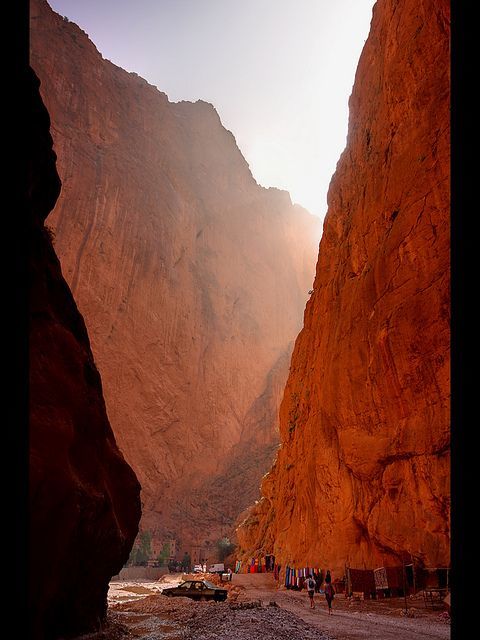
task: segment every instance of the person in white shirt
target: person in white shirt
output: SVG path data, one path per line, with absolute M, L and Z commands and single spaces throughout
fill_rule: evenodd
M 315 586 L 315 581 L 312 575 L 310 575 L 306 578 L 305 585 L 307 589 L 310 601 L 310 608 L 315 608 L 314 598 Z

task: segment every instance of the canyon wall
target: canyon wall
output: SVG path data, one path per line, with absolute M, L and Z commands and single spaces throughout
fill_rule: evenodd
M 312 295 L 306 307 L 304 325 L 296 341 L 280 415 L 281 446 L 272 469 L 262 484 L 262 499 L 250 512 L 238 532 L 243 557 L 273 551 L 279 561 L 295 566 L 330 566 L 341 578 L 345 566 L 374 568 L 412 557 L 430 567 L 446 566 L 449 562 L 450 475 L 449 256 L 449 2 L 433 0 L 378 0 L 374 8 L 370 34 L 360 57 L 351 97 L 347 143 L 329 187 L 328 206 Z
M 66 282 L 44 221 L 57 200 L 61 185 L 56 169 L 48 113 L 40 97 L 38 79 L 32 71 L 28 78 L 31 88 L 28 135 L 30 153 L 27 176 L 30 236 L 29 431 L 29 587 L 29 639 L 42 640 L 58 638 L 98 628 L 106 613 L 108 584 L 111 576 L 118 572 L 127 559 L 138 529 L 140 517 L 140 487 L 135 475 L 118 450 L 107 418 L 100 377 L 94 362 L 85 325 Z
M 63 189 L 51 218 L 57 249 L 68 281 L 86 321 L 103 384 L 108 414 L 119 445 L 142 484 L 143 527 L 158 537 L 202 544 L 230 531 L 238 514 L 259 495 L 260 478 L 270 468 L 279 439 L 277 417 L 294 339 L 300 330 L 306 301 L 312 284 L 321 230 L 319 220 L 291 201 L 287 192 L 258 186 L 231 133 L 224 128 L 213 106 L 203 101 L 171 103 L 166 95 L 135 74 L 123 70 L 102 57 L 86 34 L 76 25 L 54 13 L 45 1 L 31 0 L 31 62 L 42 81 L 42 94 L 52 118 L 52 130 Z

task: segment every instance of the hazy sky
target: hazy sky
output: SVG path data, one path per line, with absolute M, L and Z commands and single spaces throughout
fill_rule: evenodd
M 232 132 L 257 181 L 264 186 L 274 186 L 288 190 L 293 200 L 321 217 L 325 216 L 327 189 L 338 159 L 345 146 L 348 117 L 348 102 L 360 53 L 368 34 L 374 0 L 48 0 L 52 8 L 80 26 L 87 33 L 104 57 L 127 70 L 135 72 L 167 94 L 171 101 L 202 99 L 213 103 L 225 127 Z

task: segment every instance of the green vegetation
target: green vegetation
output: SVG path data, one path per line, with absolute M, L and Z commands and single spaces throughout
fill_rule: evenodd
M 128 559 L 127 565 L 132 566 L 146 565 L 152 554 L 151 545 L 151 541 L 152 537 L 150 531 L 145 531 L 140 534 L 139 542 L 136 541 Z
M 166 566 L 168 562 L 170 554 L 170 546 L 168 543 L 164 543 L 161 551 L 159 555 L 158 556 L 157 561 L 160 566 Z
M 189 572 L 191 569 L 191 558 L 187 551 L 186 553 L 185 551 L 181 564 L 182 570 L 185 572 Z
M 223 562 L 227 556 L 231 554 L 235 550 L 235 546 L 228 537 L 223 537 L 216 542 L 216 546 L 218 553 L 218 555 L 220 562 Z

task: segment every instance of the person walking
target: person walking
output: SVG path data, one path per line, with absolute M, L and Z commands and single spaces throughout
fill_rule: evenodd
M 335 593 L 332 583 L 331 575 L 329 570 L 327 570 L 325 580 L 325 597 L 327 602 L 329 615 L 332 613 L 332 603 Z
M 308 593 L 310 601 L 310 608 L 315 608 L 314 599 L 315 585 L 315 581 L 312 575 L 309 575 L 306 580 L 305 583 Z

